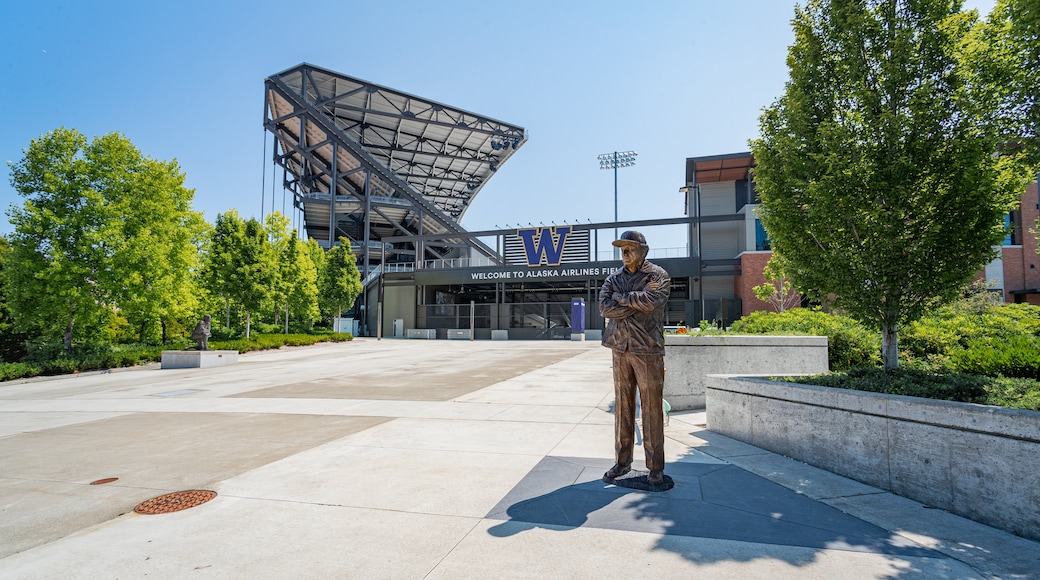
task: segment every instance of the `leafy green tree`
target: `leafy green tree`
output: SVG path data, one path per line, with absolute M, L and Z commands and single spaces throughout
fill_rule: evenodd
M 966 58 L 971 70 L 978 74 L 976 99 L 994 100 L 996 105 L 991 112 L 991 121 L 999 128 L 1005 142 L 1023 147 L 1034 172 L 1040 167 L 1040 77 L 1037 73 L 1040 68 L 1040 10 L 1035 0 L 999 0 L 984 25 L 978 27 L 966 52 Z
M 275 324 L 284 313 L 285 332 L 288 333 L 288 319 L 289 315 L 288 300 L 293 284 L 293 272 L 288 261 L 287 249 L 289 244 L 290 234 L 290 219 L 279 212 L 275 211 L 267 216 L 265 222 L 265 229 L 268 241 L 274 254 L 275 262 L 275 277 L 271 290 L 271 297 Z
M 794 290 L 793 285 L 783 270 L 782 260 L 778 254 L 773 254 L 763 271 L 766 280 L 765 284 L 753 287 L 752 291 L 758 299 L 769 304 L 778 313 L 799 306 L 801 302 L 801 297 L 798 292 Z
M 224 300 L 226 325 L 230 328 L 230 313 L 233 305 L 241 307 L 246 312 L 246 338 L 250 338 L 252 314 L 261 310 L 271 303 L 272 294 L 277 283 L 277 258 L 264 227 L 256 219 L 242 220 L 234 209 L 217 216 L 212 238 L 206 250 L 204 278 L 207 289 Z
M 316 277 L 318 308 L 320 318 L 323 312 L 327 312 L 329 309 L 325 308 L 325 303 L 322 297 L 322 290 L 326 285 L 325 279 L 327 267 L 327 260 L 326 251 L 312 238 L 308 238 L 304 244 L 304 249 L 314 266 Z
M 213 295 L 224 301 L 225 327 L 231 329 L 231 302 L 237 288 L 245 282 L 240 282 L 240 273 L 237 269 L 236 257 L 244 243 L 243 239 L 245 223 L 233 209 L 223 214 L 218 214 L 214 226 L 210 240 L 204 251 L 202 285 Z
M 318 272 L 305 245 L 299 241 L 297 231 L 293 230 L 285 249 L 282 261 L 284 266 L 283 279 L 292 280 L 287 293 L 285 327 L 288 334 L 289 314 L 297 319 L 309 324 L 320 318 L 320 313 L 318 305 Z
M 238 254 L 234 258 L 233 264 L 237 272 L 234 289 L 234 297 L 246 311 L 246 338 L 250 338 L 251 320 L 252 313 L 260 311 L 271 302 L 273 292 L 278 282 L 277 256 L 267 237 L 266 231 L 258 220 L 252 218 L 246 221 Z
M 80 342 L 110 341 L 112 329 L 129 322 L 142 340 L 165 335 L 168 322 L 189 312 L 194 302 L 193 276 L 197 258 L 197 240 L 206 228 L 200 213 L 191 210 L 193 192 L 183 187 L 184 177 L 176 162 L 158 161 L 144 156 L 126 137 L 114 132 L 89 141 L 76 130 L 61 128 L 33 140 L 21 161 L 12 165 L 11 185 L 25 198 L 24 205 L 8 211 L 16 231 L 11 236 L 10 264 L 4 271 L 11 288 L 10 304 L 17 329 L 38 335 L 44 342 L 60 337 L 66 351 L 72 350 L 74 329 Z
M 356 263 L 356 257 L 352 252 L 349 239 L 341 237 L 338 244 L 326 253 L 325 275 L 322 280 L 321 297 L 330 313 L 335 312 L 338 319 L 341 315 L 343 310 L 350 308 L 362 291 L 360 275 Z
M 13 321 L 8 303 L 7 281 L 3 275 L 3 270 L 9 259 L 11 249 L 5 236 L 0 236 L 0 361 L 9 362 L 15 362 L 21 359 L 25 354 L 24 343 L 26 336 L 15 331 Z
M 14 231 L 9 238 L 11 252 L 3 273 L 8 282 L 9 304 L 15 328 L 43 342 L 60 341 L 66 351 L 71 351 L 75 332 L 85 341 L 98 339 L 106 322 L 112 315 L 110 277 L 112 249 L 117 243 L 104 192 L 97 177 L 107 171 L 103 161 L 109 141 L 97 141 L 89 145 L 85 136 L 72 129 L 60 128 L 32 140 L 20 162 L 10 164 L 12 187 L 25 199 L 23 207 L 12 206 L 8 213 Z
M 994 256 L 994 247 L 1003 237 L 1002 219 L 1017 199 L 1024 182 L 1020 152 L 998 150 L 998 136 L 986 119 L 993 102 L 971 98 L 977 91 L 961 59 L 975 20 L 973 14 L 953 10 L 948 0 L 809 0 L 794 17 L 795 42 L 789 49 L 790 78 L 784 94 L 760 116 L 760 138 L 750 143 L 757 163 L 755 178 L 762 200 L 760 216 L 775 251 L 785 257 L 785 270 L 798 290 L 819 301 L 833 294 L 836 306 L 856 318 L 881 330 L 885 368 L 898 367 L 898 327 L 919 317 L 930 304 L 955 296 L 965 283 Z
M 184 187 L 185 176 L 175 161 L 165 162 L 143 157 L 129 141 L 114 133 L 94 140 L 104 157 L 95 157 L 99 170 L 95 181 L 106 196 L 112 243 L 111 269 L 107 272 L 112 295 L 121 315 L 136 329 L 140 340 L 166 342 L 168 325 L 171 321 L 189 316 L 196 307 L 198 292 L 195 287 L 195 272 L 198 267 L 198 246 L 208 227 L 200 213 L 192 209 L 193 191 Z

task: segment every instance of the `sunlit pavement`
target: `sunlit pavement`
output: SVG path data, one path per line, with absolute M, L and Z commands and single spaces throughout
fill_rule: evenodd
M 1036 578 L 1040 573 L 1040 545 L 713 433 L 706 428 L 704 412 L 674 413 L 666 429 L 667 472 L 676 487 L 659 494 L 618 488 L 599 481 L 613 455 L 612 386 L 609 351 L 594 343 L 389 340 L 359 339 L 352 342 L 244 354 L 237 365 L 202 369 L 139 368 L 0 384 L 0 578 L 197 578 L 585 578 L 589 577 L 742 578 Z M 133 508 L 152 498 L 193 489 L 217 492 L 210 501 L 168 513 L 139 514 Z

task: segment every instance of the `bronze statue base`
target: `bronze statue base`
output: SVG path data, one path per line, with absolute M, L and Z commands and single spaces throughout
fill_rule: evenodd
M 663 475 L 663 482 L 656 485 L 649 483 L 648 479 L 649 471 L 641 471 L 633 470 L 625 474 L 615 478 L 608 478 L 605 474 L 603 481 L 610 484 L 631 489 L 635 489 L 644 491 L 659 492 L 670 490 L 674 487 L 674 480 L 666 474 Z

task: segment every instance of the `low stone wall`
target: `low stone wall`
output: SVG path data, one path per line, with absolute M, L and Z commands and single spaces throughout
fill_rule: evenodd
M 828 371 L 827 337 L 817 336 L 702 336 L 695 335 L 665 335 L 665 374 L 664 397 L 674 410 L 705 408 L 705 376 L 712 374 L 756 374 L 789 375 L 816 374 Z
M 980 522 L 1040 541 L 1040 485 L 1036 485 L 1040 468 L 1040 412 L 768 381 L 762 378 L 714 376 L 707 379 L 707 426 L 713 431 L 747 443 Z

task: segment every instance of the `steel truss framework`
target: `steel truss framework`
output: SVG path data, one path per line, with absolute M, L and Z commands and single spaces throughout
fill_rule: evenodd
M 413 262 L 462 256 L 472 248 L 495 260 L 501 260 L 495 251 L 470 236 L 453 237 L 443 234 L 466 233 L 458 222 L 486 181 L 526 140 L 526 129 L 303 63 L 265 79 L 265 129 L 275 136 L 274 162 L 284 169 L 283 186 L 294 194 L 294 206 L 303 212 L 306 234 L 329 248 L 342 236 L 350 239 L 355 252 L 363 257 L 363 273 L 389 261 Z M 411 237 L 415 243 L 394 245 L 381 239 Z M 442 234 L 438 242 L 425 242 L 423 235 Z

